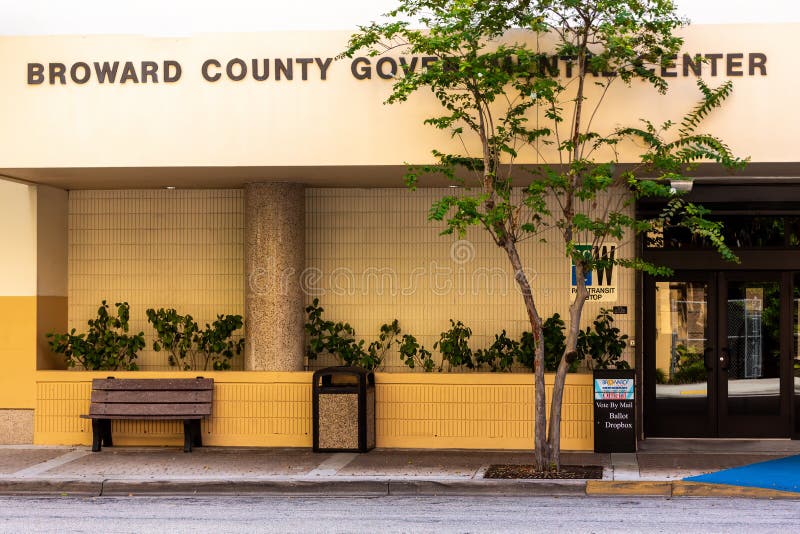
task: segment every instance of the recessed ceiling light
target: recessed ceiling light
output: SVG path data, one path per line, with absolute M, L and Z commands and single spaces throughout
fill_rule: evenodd
M 176 186 L 165 186 L 165 189 L 170 190 L 175 190 L 176 188 Z

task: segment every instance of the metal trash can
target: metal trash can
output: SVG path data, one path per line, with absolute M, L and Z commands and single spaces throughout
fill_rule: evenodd
M 318 452 L 367 452 L 375 447 L 375 386 L 374 373 L 358 367 L 337 366 L 318 370 L 313 375 L 313 451 Z

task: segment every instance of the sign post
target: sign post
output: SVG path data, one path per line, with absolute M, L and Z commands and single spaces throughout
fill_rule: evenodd
M 635 370 L 595 370 L 593 374 L 594 394 L 594 452 L 613 453 L 636 452 L 635 413 Z

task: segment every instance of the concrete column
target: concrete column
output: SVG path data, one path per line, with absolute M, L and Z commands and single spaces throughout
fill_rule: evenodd
M 286 371 L 302 370 L 304 355 L 304 296 L 298 279 L 305 266 L 305 198 L 303 185 L 288 183 L 254 183 L 245 185 L 245 302 L 246 326 L 245 370 Z

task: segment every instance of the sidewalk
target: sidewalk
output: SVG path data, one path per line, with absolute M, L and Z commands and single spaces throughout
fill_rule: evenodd
M 800 443 L 787 441 L 754 441 L 647 440 L 637 454 L 600 454 L 588 452 L 562 452 L 562 464 L 599 465 L 604 468 L 603 480 L 489 480 L 482 477 L 490 464 L 531 464 L 533 455 L 525 451 L 424 450 L 377 449 L 365 454 L 351 453 L 314 453 L 309 449 L 198 448 L 189 455 L 177 447 L 163 448 L 112 447 L 95 454 L 87 447 L 0 446 L 0 495 L 61 495 L 94 496 L 227 494 L 232 495 L 308 495 L 331 496 L 437 495 L 548 496 L 589 495 L 732 496 L 800 499 L 800 494 L 751 488 L 682 482 L 685 477 L 788 456 L 800 453 Z

